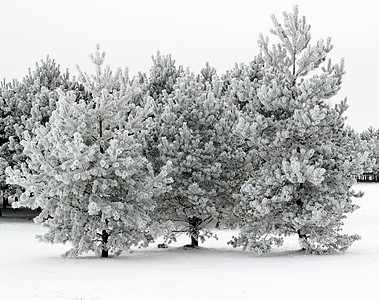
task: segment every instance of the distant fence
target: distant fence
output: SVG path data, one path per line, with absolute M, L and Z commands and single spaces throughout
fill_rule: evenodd
M 18 201 L 18 198 L 16 197 L 0 197 L 0 208 L 4 208 L 11 207 L 13 203 Z
M 14 218 L 31 219 L 37 216 L 41 211 L 41 209 L 31 210 L 33 209 L 27 208 L 20 208 L 15 209 L 12 207 L 12 203 L 18 201 L 17 197 L 10 197 L 6 198 L 4 197 L 0 197 L 0 217 L 9 218 Z
M 360 182 L 379 182 L 379 173 L 363 173 L 363 174 L 357 177 L 357 181 Z
M 4 211 L 12 207 L 12 203 L 18 199 L 14 197 L 0 197 L 0 217 L 3 216 L 3 211 Z

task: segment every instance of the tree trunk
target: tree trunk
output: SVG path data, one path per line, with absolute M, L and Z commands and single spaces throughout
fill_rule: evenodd
M 196 248 L 194 247 L 198 247 L 198 235 L 196 236 L 192 235 L 191 238 L 191 247 Z
M 199 232 L 200 230 L 199 226 L 201 223 L 201 219 L 197 217 L 191 217 L 193 218 L 189 218 L 190 231 L 191 239 L 191 243 L 189 246 L 193 248 L 198 247 Z
M 100 143 L 102 142 L 101 138 L 103 137 L 103 122 L 101 118 L 101 116 L 99 116 L 99 129 Z M 105 152 L 101 144 L 100 145 L 100 153 L 102 154 L 106 153 Z
M 3 197 L 3 207 L 4 209 L 7 208 L 8 204 L 8 198 L 7 197 Z
M 307 241 L 307 235 L 306 234 L 302 234 L 300 230 L 300 228 L 297 232 L 299 239 L 305 239 L 303 240 Z M 303 247 L 301 250 L 305 251 L 306 249 Z
M 300 239 L 301 238 L 302 239 L 303 238 L 307 239 L 307 236 L 306 235 L 301 233 L 300 230 L 300 228 L 297 232 L 297 233 Z
M 301 229 L 297 230 L 298 237 L 301 239 L 303 239 L 307 240 L 307 236 L 306 234 L 302 234 L 300 230 Z M 298 199 L 296 202 L 296 203 L 301 210 L 303 210 L 304 203 L 303 202 L 301 199 Z M 304 184 L 302 183 L 300 183 L 300 189 L 303 189 L 304 188 Z M 305 250 L 304 248 L 301 250 Z
M 102 233 L 102 240 L 103 248 L 101 257 L 104 258 L 108 258 L 108 253 L 107 244 L 109 236 L 109 235 L 106 230 L 103 230 Z
M 103 248 L 101 257 L 104 258 L 108 258 L 109 252 L 108 254 L 107 244 L 109 236 L 109 235 L 106 230 L 103 230 L 101 235 L 102 239 Z M 103 136 L 103 127 L 102 118 L 103 117 L 99 116 L 99 129 L 100 143 L 102 142 L 101 139 Z M 104 150 L 101 144 L 100 145 L 100 153 L 103 154 L 104 154 Z M 106 222 L 107 224 L 107 221 Z
M 108 258 L 108 250 L 102 250 L 102 252 L 101 257 L 104 258 Z

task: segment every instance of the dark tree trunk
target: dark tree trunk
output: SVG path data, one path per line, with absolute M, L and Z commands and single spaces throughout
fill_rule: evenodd
M 198 247 L 199 243 L 198 244 L 199 234 L 200 229 L 199 226 L 201 223 L 201 219 L 197 217 L 191 217 L 193 218 L 189 218 L 190 231 L 191 237 L 191 243 L 189 246 L 193 248 Z
M 198 234 L 197 236 L 197 237 L 196 237 L 192 235 L 191 238 L 191 247 L 198 247 Z
M 7 208 L 8 204 L 8 198 L 7 197 L 3 197 L 3 207 L 4 209 Z
M 102 254 L 101 257 L 104 258 L 108 258 L 108 250 L 102 250 Z
M 108 258 L 108 253 L 107 244 L 109 236 L 109 235 L 106 230 L 103 230 L 101 235 L 102 239 L 103 248 L 101 257 L 104 258 Z
M 103 122 L 101 118 L 101 116 L 99 116 L 99 130 L 100 140 L 103 136 Z M 104 149 L 100 143 L 100 153 L 103 154 L 105 153 Z M 101 140 L 100 142 L 102 142 Z
M 15 200 L 13 201 L 18 202 L 18 197 L 15 197 Z M 15 210 L 19 210 L 19 208 L 15 208 Z M 9 206 L 9 203 L 8 204 Z M 11 204 L 11 206 L 12 206 L 12 205 Z
M 108 258 L 109 255 L 107 247 L 107 243 L 108 241 L 109 235 L 106 230 L 103 230 L 101 235 L 102 239 L 103 248 L 101 256 L 103 258 Z M 103 136 L 103 121 L 101 116 L 99 116 L 99 132 L 100 140 Z M 100 153 L 103 154 L 105 152 L 101 144 L 100 145 Z M 101 140 L 100 143 L 102 142 Z M 107 224 L 107 221 L 106 222 Z
M 300 228 L 297 232 L 297 233 L 300 239 L 301 237 L 301 239 L 304 238 L 306 239 L 308 237 L 306 235 L 301 233 Z
M 300 228 L 297 232 L 299 239 L 302 239 L 307 240 L 307 235 L 306 234 L 302 234 L 300 230 Z M 306 249 L 303 247 L 301 250 L 305 251 Z
M 300 239 L 304 239 L 307 240 L 307 236 L 306 234 L 302 234 L 300 229 L 298 230 L 297 231 L 298 236 Z M 299 198 L 296 202 L 296 203 L 300 209 L 301 210 L 303 210 L 304 204 L 302 200 L 300 199 Z M 299 189 L 304 189 L 304 183 L 300 183 Z M 304 248 L 301 250 L 305 250 Z

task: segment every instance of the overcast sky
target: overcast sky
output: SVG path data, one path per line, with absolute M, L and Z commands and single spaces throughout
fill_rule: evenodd
M 269 31 L 272 27 L 271 14 L 275 14 L 282 21 L 282 11 L 292 11 L 294 5 L 299 4 L 299 15 L 305 15 L 310 26 L 314 43 L 321 38 L 331 37 L 334 48 L 330 56 L 336 62 L 345 57 L 347 75 L 344 76 L 343 88 L 334 100 L 338 101 L 347 97 L 349 106 L 347 123 L 360 132 L 370 126 L 379 128 L 379 83 L 378 79 L 379 63 L 379 18 L 377 17 L 379 4 L 375 0 L 345 1 L 319 0 L 315 1 L 265 0 L 258 1 L 250 0 L 193 0 L 189 1 L 171 0 L 139 0 L 127 1 L 67 0 L 63 1 L 41 0 L 1 0 L 0 30 L 0 77 L 10 81 L 14 78 L 21 79 L 35 63 L 49 55 L 64 69 L 69 68 L 72 75 L 77 75 L 75 65 L 79 64 L 84 71 L 93 72 L 88 56 L 99 42 L 107 54 L 107 62 L 112 68 L 128 67 L 132 76 L 139 71 L 148 72 L 152 63 L 151 58 L 159 49 L 162 54 L 171 54 L 178 64 L 197 72 L 208 62 L 217 69 L 220 74 L 233 67 L 235 63 L 248 62 L 259 52 L 257 42 L 259 33 L 270 36 Z

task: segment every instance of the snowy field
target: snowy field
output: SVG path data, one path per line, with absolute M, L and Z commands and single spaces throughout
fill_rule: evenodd
M 0 299 L 182 299 L 350 299 L 378 299 L 379 273 L 379 184 L 358 184 L 355 189 L 366 192 L 364 198 L 355 200 L 362 207 L 345 221 L 345 232 L 361 234 L 362 239 L 354 244 L 345 254 L 326 256 L 312 256 L 299 252 L 296 238 L 287 239 L 284 246 L 269 254 L 259 257 L 254 254 L 231 248 L 226 243 L 235 232 L 229 231 L 219 231 L 219 241 L 207 240 L 200 249 L 186 250 L 180 247 L 189 241 L 185 236 L 167 249 L 158 249 L 155 244 L 146 249 L 137 249 L 133 254 L 105 259 L 96 258 L 91 254 L 77 259 L 61 258 L 61 254 L 68 250 L 69 245 L 50 245 L 38 242 L 35 238 L 35 234 L 42 233 L 44 229 L 30 221 L 0 218 Z

